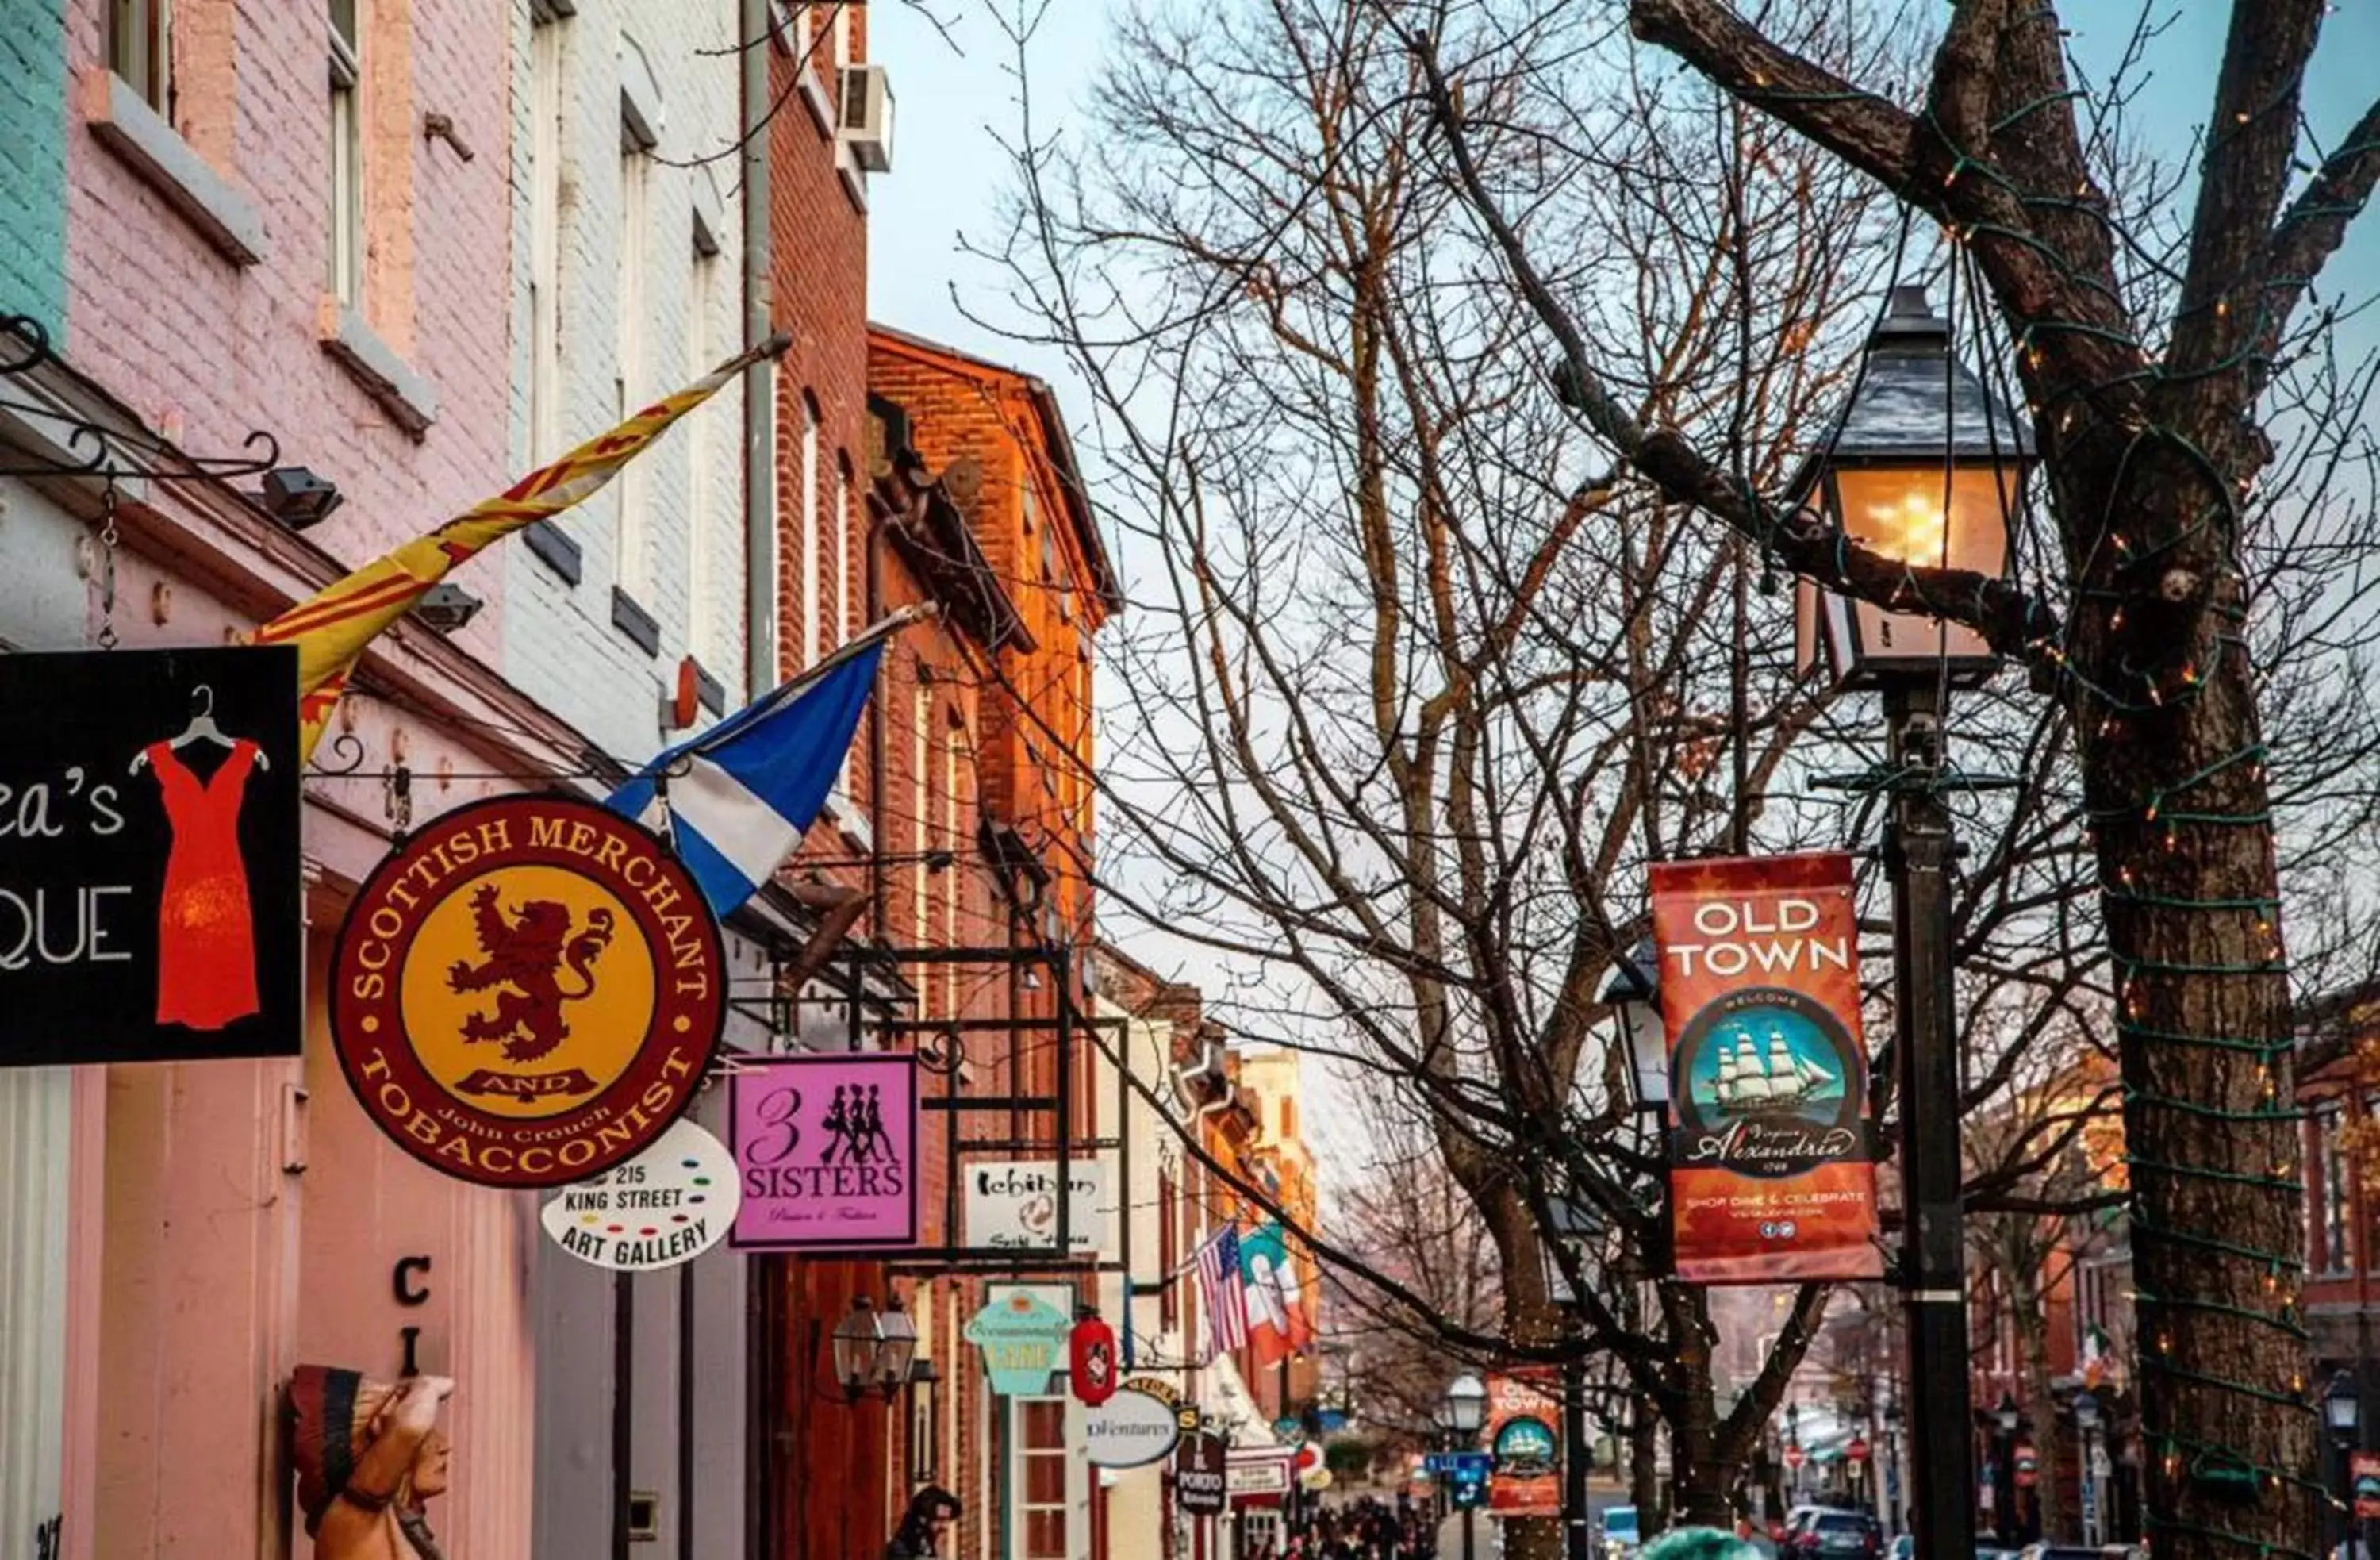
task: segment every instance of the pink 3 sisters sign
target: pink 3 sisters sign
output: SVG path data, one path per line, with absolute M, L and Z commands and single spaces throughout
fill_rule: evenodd
M 744 1199 L 730 1233 L 730 1246 L 747 1250 L 911 1247 L 917 1240 L 917 1196 L 914 1164 L 917 1129 L 916 1058 L 905 1054 L 837 1054 L 739 1058 L 731 1080 L 731 1146 Z

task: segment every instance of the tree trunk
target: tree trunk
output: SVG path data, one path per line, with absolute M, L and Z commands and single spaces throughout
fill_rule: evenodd
M 2019 1335 L 2022 1395 L 2038 1471 L 2034 1495 L 2040 1538 L 2055 1542 L 2068 1537 L 2059 1475 L 2061 1433 L 2048 1368 L 2046 1305 L 2036 1264 L 2031 1272 L 2020 1271 L 2015 1278 L 2015 1313 Z
M 1658 1439 L 1661 1423 L 1658 1406 L 1649 1395 L 1640 1395 L 1633 1399 L 1630 1426 L 1630 1459 L 1632 1503 L 1639 1513 L 1640 1530 L 1648 1536 L 1668 1528 L 1665 1495 L 1658 1474 Z
M 2305 1391 L 2306 1347 L 2297 1314 L 2301 1265 L 2300 1156 L 2292 1118 L 2291 1034 L 2268 791 L 2237 566 L 2219 551 L 2202 565 L 2204 484 L 2178 480 L 2144 502 L 2149 484 L 2131 484 L 2131 546 L 2172 546 L 2144 585 L 2132 561 L 2083 567 L 2091 584 L 2073 623 L 2077 664 L 2095 670 L 2068 689 L 2082 750 L 2118 1006 L 2138 1314 L 2149 1536 L 2161 1554 L 2304 1553 L 2315 1530 L 2313 1493 L 2300 1481 L 2317 1458 L 2313 1415 L 2289 1390 Z

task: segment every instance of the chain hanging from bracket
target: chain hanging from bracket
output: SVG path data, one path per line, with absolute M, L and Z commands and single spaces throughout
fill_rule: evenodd
M 102 494 L 101 520 L 97 534 L 100 555 L 97 562 L 101 596 L 101 622 L 95 636 L 96 645 L 103 651 L 115 649 L 119 640 L 113 622 L 116 600 L 116 572 L 117 552 L 121 539 L 117 518 L 118 489 L 111 474 Z

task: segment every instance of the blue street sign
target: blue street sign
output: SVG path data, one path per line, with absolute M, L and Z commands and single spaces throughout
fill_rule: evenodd
M 1451 1486 L 1451 1503 L 1455 1509 L 1474 1508 L 1486 1505 L 1488 1487 L 1487 1482 L 1483 1480 L 1478 1481 L 1457 1481 Z
M 1493 1463 L 1493 1456 L 1485 1452 L 1462 1452 L 1458 1453 L 1432 1453 L 1426 1456 L 1425 1468 L 1427 1472 L 1446 1475 L 1458 1483 L 1484 1483 L 1489 1476 Z

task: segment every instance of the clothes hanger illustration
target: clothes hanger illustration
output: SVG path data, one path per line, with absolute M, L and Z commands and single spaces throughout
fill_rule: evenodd
M 168 742 L 169 749 L 177 752 L 196 741 L 206 740 L 227 749 L 236 747 L 235 740 L 223 733 L 212 719 L 213 694 L 210 685 L 200 684 L 193 689 L 193 701 L 198 707 L 186 729 Z M 131 773 L 139 773 L 147 763 L 146 750 L 134 755 L 129 767 Z M 260 748 L 253 756 L 254 765 L 261 770 L 269 768 L 269 762 Z

